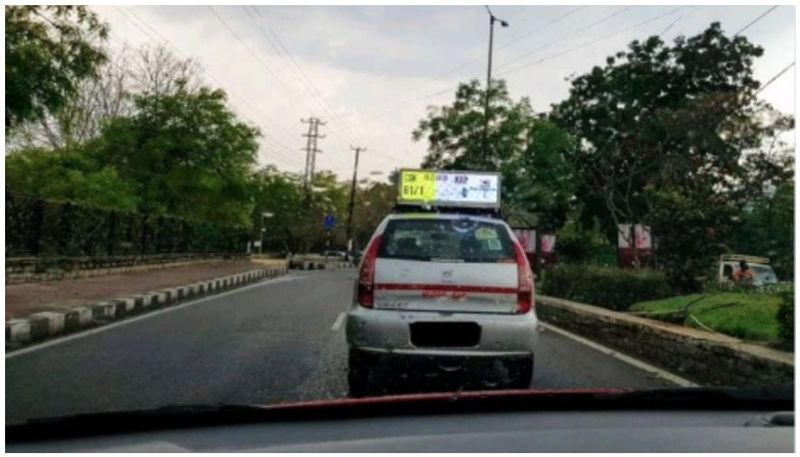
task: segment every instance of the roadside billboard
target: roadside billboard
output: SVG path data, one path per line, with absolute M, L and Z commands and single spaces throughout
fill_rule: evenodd
M 540 239 L 542 263 L 545 265 L 555 264 L 557 260 L 556 249 L 556 235 L 552 234 L 543 234 Z
M 534 254 L 536 251 L 536 234 L 535 230 L 529 229 L 514 229 L 513 231 L 526 254 Z
M 644 266 L 653 267 L 654 248 L 651 230 L 649 226 L 638 224 L 618 224 L 618 266 L 622 268 L 632 268 L 635 266 Z
M 531 266 L 531 267 L 535 269 L 536 255 L 536 230 L 525 228 L 514 228 L 513 231 L 518 241 L 522 247 Z
M 537 258 L 536 239 L 536 230 L 531 229 L 515 228 L 513 231 L 517 239 L 525 252 L 528 259 L 532 267 L 534 266 Z M 539 242 L 541 251 L 542 264 L 547 265 L 556 263 L 557 259 L 556 250 L 556 235 L 552 234 L 542 234 Z

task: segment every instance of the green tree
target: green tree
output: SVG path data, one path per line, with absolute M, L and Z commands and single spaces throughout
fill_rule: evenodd
M 776 186 L 774 195 L 770 196 L 763 193 L 755 194 L 752 203 L 745 208 L 741 215 L 741 223 L 734 232 L 732 241 L 729 246 L 731 251 L 744 254 L 768 256 L 780 280 L 791 280 L 794 276 L 794 197 L 795 186 L 793 181 L 787 181 Z
M 490 102 L 489 106 L 488 155 L 484 154 L 483 139 L 485 91 L 476 79 L 467 83 L 460 84 L 456 91 L 454 102 L 450 106 L 430 107 L 427 117 L 419 122 L 418 127 L 412 133 L 413 141 L 420 141 L 424 139 L 428 142 L 428 153 L 422 164 L 423 168 L 496 171 L 500 171 L 503 164 L 520 152 L 524 145 L 523 137 L 527 126 L 532 117 L 532 110 L 528 100 L 524 97 L 518 104 L 511 100 L 504 80 L 494 81 L 489 98 Z
M 168 95 L 139 95 L 134 98 L 136 112 L 130 117 L 118 118 L 108 123 L 101 136 L 93 145 L 93 155 L 99 163 L 111 165 L 117 169 L 122 177 L 137 186 L 141 212 L 169 214 L 219 225 L 233 225 L 250 226 L 253 206 L 249 179 L 256 160 L 258 130 L 239 121 L 227 106 L 224 92 L 203 87 L 194 92 L 183 87 Z
M 560 263 L 585 264 L 597 264 L 607 266 L 616 265 L 616 246 L 609 243 L 607 238 L 600 231 L 598 221 L 582 221 L 577 216 L 577 211 L 573 210 L 563 228 L 558 233 L 557 245 L 558 259 Z
M 5 100 L 6 130 L 26 121 L 42 119 L 48 111 L 54 111 L 62 107 L 68 98 L 74 94 L 82 80 L 97 77 L 97 68 L 105 62 L 107 56 L 95 42 L 106 38 L 108 26 L 102 22 L 85 6 L 5 6 L 5 82 L 6 96 Z
M 119 175 L 114 167 L 100 165 L 80 149 L 51 150 L 41 149 L 32 149 L 12 152 L 6 156 L 6 191 L 58 201 L 68 201 L 94 207 L 121 210 L 136 210 L 138 203 L 134 186 Z
M 690 289 L 698 286 L 695 279 L 721 250 L 736 223 L 735 216 L 745 203 L 754 183 L 752 162 L 773 162 L 763 145 L 778 132 L 791 123 L 781 116 L 766 116 L 775 113 L 762 103 L 755 102 L 755 92 L 760 85 L 752 76 L 752 63 L 763 51 L 740 35 L 729 39 L 717 22 L 702 33 L 687 39 L 679 36 L 671 47 L 655 36 L 631 43 L 628 49 L 608 58 L 605 67 L 597 67 L 573 80 L 569 98 L 554 106 L 553 119 L 580 141 L 570 160 L 575 167 L 579 196 L 584 202 L 585 217 L 598 217 L 605 225 L 606 233 L 616 235 L 616 225 L 625 222 L 649 222 L 659 242 L 659 259 L 671 270 L 671 278 L 682 288 Z M 762 171 L 777 170 L 764 165 Z
M 252 218 L 256 239 L 260 238 L 257 229 L 264 228 L 265 251 L 280 251 L 288 247 L 292 252 L 296 252 L 300 243 L 298 228 L 303 224 L 303 201 L 302 184 L 298 176 L 288 173 L 281 172 L 273 166 L 268 166 L 254 173 L 252 180 L 254 207 Z M 262 216 L 264 212 L 272 213 L 273 217 L 263 219 L 264 224 L 262 228 Z
M 504 207 L 503 213 L 512 224 L 523 226 L 534 226 L 544 233 L 554 232 L 562 227 L 566 222 L 568 213 L 573 205 L 575 189 L 572 164 L 566 159 L 575 147 L 574 140 L 550 121 L 530 118 L 525 134 L 525 143 L 521 152 L 510 159 L 503 165 L 503 186 L 505 190 Z
M 109 54 L 108 61 L 98 69 L 98 77 L 82 80 L 72 95 L 67 98 L 61 107 L 37 120 L 20 124 L 9 132 L 8 147 L 20 149 L 39 147 L 62 148 L 84 143 L 99 136 L 105 123 L 114 118 L 131 116 L 134 112 L 133 96 L 137 95 L 166 96 L 186 87 L 199 88 L 198 72 L 199 66 L 193 59 L 181 59 L 162 45 L 144 45 L 136 50 L 126 47 L 113 54 Z
M 321 171 L 314 174 L 310 184 L 309 207 L 305 221 L 299 232 L 307 244 L 306 248 L 314 252 L 320 252 L 324 250 L 329 239 L 331 249 L 341 249 L 346 245 L 344 225 L 346 218 L 350 186 L 348 182 L 340 182 L 335 174 L 329 171 Z M 337 222 L 334 230 L 329 234 L 325 231 L 324 220 L 325 216 L 330 214 L 334 216 Z
M 397 196 L 397 185 L 390 183 L 369 183 L 367 186 L 361 187 L 357 190 L 355 205 L 354 228 L 354 247 L 363 250 L 377 227 L 387 215 L 391 214 L 394 208 Z
M 556 230 L 564 224 L 573 196 L 571 164 L 566 160 L 574 146 L 573 140 L 554 124 L 535 115 L 526 97 L 515 103 L 508 93 L 505 82 L 500 80 L 493 83 L 490 98 L 488 144 L 489 155 L 484 154 L 483 136 L 485 91 L 476 80 L 460 85 L 455 94 L 455 100 L 450 106 L 432 107 L 413 133 L 414 141 L 428 140 L 428 153 L 422 165 L 423 168 L 466 170 L 499 171 L 502 175 L 502 189 L 503 213 L 514 225 L 538 227 L 546 231 Z

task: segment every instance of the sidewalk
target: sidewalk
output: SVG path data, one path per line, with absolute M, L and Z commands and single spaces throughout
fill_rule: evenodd
M 276 262 L 241 260 L 206 262 L 192 265 L 87 278 L 12 285 L 6 285 L 6 321 L 42 311 L 57 311 L 123 296 L 183 285 L 196 282 L 249 271 L 267 266 L 277 266 Z M 286 262 L 278 261 L 282 267 Z

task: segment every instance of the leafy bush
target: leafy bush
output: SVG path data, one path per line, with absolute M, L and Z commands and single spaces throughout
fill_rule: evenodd
M 648 269 L 634 270 L 625 270 L 616 268 L 578 265 L 561 265 L 546 270 L 542 283 L 539 289 L 542 294 L 581 302 L 620 311 L 626 311 L 634 303 L 668 297 L 674 295 L 667 282 L 663 273 Z
M 563 229 L 558 232 L 558 240 L 557 249 L 559 260 L 566 263 L 573 264 L 616 265 L 616 248 L 608 243 L 604 235 L 591 224 L 582 227 L 574 220 L 568 222 Z
M 793 289 L 789 289 L 781 292 L 779 294 L 781 298 L 781 303 L 778 308 L 777 317 L 779 325 L 779 335 L 783 346 L 787 348 L 794 348 L 794 296 Z

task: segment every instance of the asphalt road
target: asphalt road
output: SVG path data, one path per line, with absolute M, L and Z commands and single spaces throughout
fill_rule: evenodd
M 89 412 L 142 409 L 178 404 L 251 403 L 263 404 L 293 401 L 345 397 L 347 392 L 346 374 L 347 362 L 344 328 L 340 315 L 348 308 L 355 270 L 332 270 L 303 272 L 165 310 L 25 353 L 6 355 L 6 420 L 12 422 L 33 417 L 57 416 Z M 667 382 L 647 372 L 551 331 L 543 331 L 539 337 L 533 388 L 601 387 L 654 388 L 671 386 Z M 406 392 L 437 389 L 434 383 L 405 385 Z M 403 372 L 392 375 L 403 380 Z

